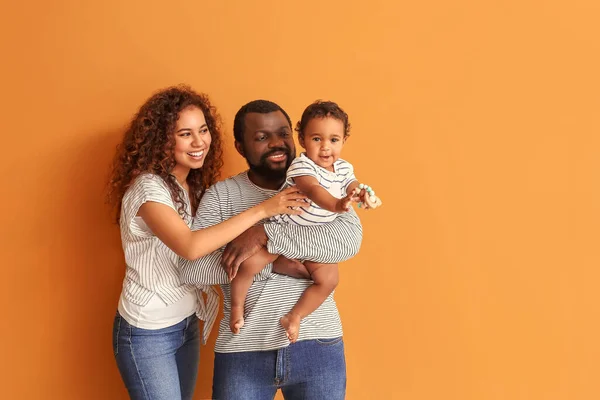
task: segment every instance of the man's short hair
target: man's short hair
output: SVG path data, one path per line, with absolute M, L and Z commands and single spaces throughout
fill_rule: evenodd
M 245 116 L 249 113 L 256 113 L 265 114 L 280 111 L 284 114 L 289 124 L 291 130 L 292 128 L 292 124 L 289 115 L 280 106 L 273 102 L 266 100 L 255 100 L 246 104 L 239 109 L 235 116 L 233 130 L 235 140 L 239 142 L 243 142 L 243 135 L 245 128 Z

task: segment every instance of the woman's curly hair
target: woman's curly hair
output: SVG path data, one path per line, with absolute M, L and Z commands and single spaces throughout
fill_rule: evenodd
M 191 105 L 202 109 L 211 137 L 211 144 L 202 168 L 190 170 L 187 180 L 189 186 L 192 213 L 195 213 L 201 198 L 207 188 L 216 182 L 222 165 L 221 119 L 215 108 L 211 104 L 207 95 L 193 91 L 190 87 L 181 85 L 164 89 L 151 96 L 141 107 L 125 133 L 122 143 L 117 147 L 117 152 L 112 165 L 112 170 L 108 186 L 107 200 L 116 209 L 116 219 L 119 223 L 122 199 L 126 191 L 139 175 L 149 173 L 160 176 L 167 184 L 180 215 L 185 213 L 182 190 L 171 172 L 176 164 L 174 156 L 175 140 L 174 133 L 180 112 Z

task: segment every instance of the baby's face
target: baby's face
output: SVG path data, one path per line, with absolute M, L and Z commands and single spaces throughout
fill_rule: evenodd
M 330 171 L 334 170 L 333 165 L 335 161 L 339 159 L 345 141 L 344 132 L 344 123 L 337 119 L 330 117 L 325 117 L 321 118 L 314 118 L 307 123 L 304 132 L 304 138 L 299 140 L 301 145 L 306 151 L 306 156 L 321 167 Z

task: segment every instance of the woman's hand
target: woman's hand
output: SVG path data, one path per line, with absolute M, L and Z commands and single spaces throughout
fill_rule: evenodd
M 299 208 L 308 205 L 305 201 L 306 196 L 298 191 L 298 189 L 294 187 L 289 188 L 285 189 L 276 195 L 260 204 L 259 206 L 265 214 L 265 218 L 282 214 L 289 214 L 298 215 L 303 212 Z

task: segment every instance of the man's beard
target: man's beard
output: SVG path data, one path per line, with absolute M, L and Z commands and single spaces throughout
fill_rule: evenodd
M 268 180 L 284 180 L 286 176 L 287 170 L 293 160 L 293 156 L 290 149 L 286 147 L 278 147 L 280 148 L 275 148 L 270 151 L 262 156 L 258 164 L 251 164 L 247 158 L 246 160 L 249 167 L 255 174 L 260 176 Z M 285 168 L 277 169 L 273 169 L 268 166 L 267 157 L 277 152 L 281 152 L 285 153 L 287 157 L 286 162 Z

